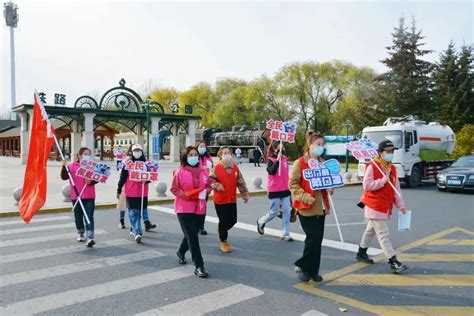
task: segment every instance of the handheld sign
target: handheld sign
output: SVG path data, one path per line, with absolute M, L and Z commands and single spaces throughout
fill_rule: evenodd
M 158 179 L 159 162 L 150 160 L 144 161 L 137 161 L 133 162 L 132 160 L 128 160 L 123 163 L 125 169 L 129 171 L 129 180 L 139 182 L 144 181 L 157 181 Z
M 346 143 L 346 148 L 356 159 L 360 161 L 364 161 L 370 159 L 375 166 L 382 174 L 386 174 L 386 172 L 383 172 L 377 163 L 374 162 L 374 158 L 378 157 L 378 150 L 377 152 L 378 147 L 376 143 L 374 143 L 371 139 L 367 138 L 362 138 L 362 139 Z M 398 196 L 401 196 L 401 194 L 395 187 L 391 181 L 386 182 L 389 184 Z
M 266 128 L 270 130 L 270 139 L 277 141 L 283 141 L 291 143 L 295 143 L 296 126 L 296 122 L 285 122 L 277 120 L 277 121 L 270 119 L 267 123 Z
M 107 181 L 110 175 L 111 169 L 110 167 L 103 163 L 98 163 L 94 161 L 90 160 L 82 160 L 80 163 L 80 168 L 77 169 L 76 174 L 77 176 L 93 181 L 104 183 Z
M 318 190 L 334 188 L 338 187 L 342 187 L 344 184 L 342 175 L 340 173 L 341 168 L 339 162 L 335 159 L 331 159 L 322 163 L 319 162 L 311 158 L 308 162 L 310 169 L 303 170 L 303 175 L 304 179 L 310 183 L 311 189 L 315 191 Z

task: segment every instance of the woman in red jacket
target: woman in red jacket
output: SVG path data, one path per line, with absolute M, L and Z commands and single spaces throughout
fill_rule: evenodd
M 178 263 L 185 264 L 185 253 L 190 249 L 193 261 L 195 265 L 195 275 L 202 278 L 209 277 L 204 268 L 204 264 L 199 243 L 198 232 L 203 214 L 206 212 L 206 198 L 211 189 L 208 169 L 199 164 L 198 152 L 196 147 L 188 146 L 181 156 L 181 167 L 174 171 L 171 191 L 175 196 L 175 209 L 184 237 L 177 253 L 179 259 Z
M 244 179 L 238 167 L 232 160 L 232 154 L 230 148 L 226 147 L 221 147 L 218 153 L 218 156 L 220 160 L 212 170 L 210 176 L 213 183 L 212 187 L 214 190 L 214 202 L 217 215 L 219 219 L 218 228 L 220 243 L 220 250 L 224 253 L 228 253 L 232 251 L 232 247 L 228 242 L 228 231 L 234 226 L 237 221 L 237 206 L 236 202 L 237 194 L 236 192 L 238 188 L 242 196 L 244 203 L 247 203 L 249 199 L 249 193 Z
M 402 213 L 406 213 L 406 209 L 402 197 L 397 195 L 393 189 L 388 183 L 390 180 L 400 193 L 400 187 L 395 166 L 391 163 L 395 149 L 394 145 L 391 141 L 387 140 L 381 142 L 378 148 L 379 156 L 367 166 L 363 180 L 364 193 L 360 201 L 364 208 L 364 215 L 368 222 L 362 238 L 356 258 L 359 261 L 371 264 L 375 262 L 367 256 L 367 250 L 376 235 L 391 268 L 394 273 L 399 273 L 406 270 L 407 266 L 398 261 L 396 255 L 389 237 L 389 230 L 387 220 L 391 218 L 393 205 L 395 205 Z

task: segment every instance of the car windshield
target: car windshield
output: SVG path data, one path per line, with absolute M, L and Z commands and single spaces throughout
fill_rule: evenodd
M 460 158 L 452 164 L 452 167 L 469 167 L 474 168 L 474 156 L 471 156 L 467 157 L 462 157 Z
M 389 140 L 393 143 L 396 148 L 402 148 L 402 132 L 400 131 L 380 131 L 374 132 L 370 131 L 372 132 L 364 132 L 361 137 L 366 137 L 370 139 L 377 144 L 385 140 Z

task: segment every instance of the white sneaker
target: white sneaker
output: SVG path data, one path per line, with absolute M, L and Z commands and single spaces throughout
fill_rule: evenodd
M 135 240 L 137 243 L 141 243 L 142 241 L 142 236 L 141 235 L 137 235 L 135 236 Z
M 293 241 L 293 238 L 291 236 L 287 235 L 284 236 L 283 237 L 282 235 L 281 240 L 291 242 Z
M 78 238 L 77 236 L 77 241 L 80 242 L 84 242 L 85 240 L 84 234 L 79 234 Z
M 87 247 L 91 248 L 95 245 L 95 241 L 92 239 L 88 239 L 87 243 L 86 244 Z

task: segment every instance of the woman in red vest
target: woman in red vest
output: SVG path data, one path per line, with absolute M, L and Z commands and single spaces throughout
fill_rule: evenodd
M 199 244 L 198 231 L 200 227 L 202 218 L 206 211 L 207 197 L 211 190 L 208 169 L 199 163 L 198 151 L 196 147 L 188 146 L 181 156 L 181 167 L 173 172 L 173 179 L 171 187 L 171 191 L 175 196 L 175 212 L 177 215 L 184 237 L 177 253 L 179 264 L 186 264 L 185 253 L 190 249 L 195 268 L 194 274 L 201 278 L 206 278 L 208 275 L 204 268 L 204 264 Z
M 214 190 L 214 199 L 213 197 L 217 215 L 219 219 L 218 228 L 220 243 L 220 250 L 224 253 L 228 253 L 232 251 L 232 247 L 228 242 L 228 231 L 234 226 L 237 221 L 237 206 L 236 202 L 237 194 L 236 192 L 238 188 L 242 196 L 244 203 L 247 203 L 249 199 L 249 193 L 244 179 L 237 165 L 233 163 L 231 150 L 227 147 L 221 147 L 218 153 L 219 161 L 212 170 L 210 175 L 212 182 L 212 187 Z
M 332 189 L 326 190 L 326 189 L 314 191 L 310 188 L 310 183 L 303 178 L 303 170 L 309 169 L 308 162 L 312 158 L 322 163 L 322 156 L 325 150 L 324 145 L 324 138 L 320 133 L 309 132 L 306 137 L 306 145 L 304 149 L 304 155 L 298 159 L 294 161 L 290 177 L 289 184 L 293 199 L 293 207 L 297 210 L 302 228 L 306 235 L 303 256 L 295 262 L 295 269 L 298 273 L 298 278 L 305 283 L 311 281 L 320 282 L 324 279 L 319 275 L 319 271 L 321 256 L 321 249 L 324 233 L 325 217 L 329 214 L 330 206 L 328 198 L 328 194 L 332 194 Z
M 394 205 L 404 214 L 407 212 L 402 197 L 397 195 L 393 189 L 388 183 L 390 180 L 400 193 L 400 187 L 395 166 L 391 163 L 394 151 L 396 149 L 391 141 L 387 140 L 381 142 L 378 147 L 379 157 L 375 158 L 373 162 L 369 163 L 366 169 L 363 181 L 364 192 L 361 201 L 360 205 L 364 207 L 364 215 L 368 222 L 360 244 L 356 259 L 365 263 L 373 264 L 375 262 L 367 256 L 367 250 L 376 235 L 382 248 L 394 273 L 399 273 L 407 269 L 408 267 L 398 261 L 391 242 L 389 238 L 389 230 L 387 220 L 391 218 L 393 205 Z

